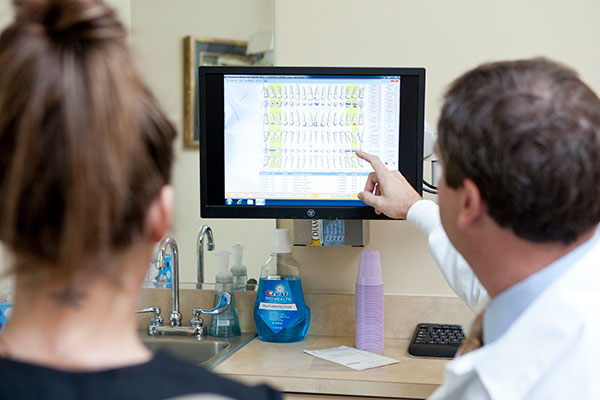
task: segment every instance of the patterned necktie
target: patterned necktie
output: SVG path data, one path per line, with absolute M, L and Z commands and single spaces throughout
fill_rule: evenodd
M 483 346 L 483 319 L 484 311 L 478 314 L 472 325 L 471 329 L 469 333 L 463 341 L 459 349 L 456 354 L 457 357 L 466 354 Z

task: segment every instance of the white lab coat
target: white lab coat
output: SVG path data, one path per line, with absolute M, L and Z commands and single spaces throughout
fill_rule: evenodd
M 503 336 L 492 343 L 447 363 L 444 384 L 431 396 L 429 400 L 450 399 L 500 399 L 504 400 L 523 399 L 533 400 L 544 399 L 600 399 L 600 246 L 595 246 L 546 289 L 518 318 Z M 444 275 L 452 287 L 474 310 L 481 309 L 488 301 L 487 295 L 466 263 L 451 245 L 441 227 L 438 208 L 433 202 L 421 201 L 411 208 L 408 218 L 428 235 L 430 248 Z
M 485 308 L 490 300 L 486 290 L 479 281 L 468 264 L 452 245 L 449 240 L 442 226 L 439 214 L 439 206 L 431 200 L 423 200 L 414 204 L 410 209 L 407 216 L 407 220 L 417 226 L 428 238 L 428 244 L 429 250 L 444 276 L 451 287 L 462 300 L 477 314 Z

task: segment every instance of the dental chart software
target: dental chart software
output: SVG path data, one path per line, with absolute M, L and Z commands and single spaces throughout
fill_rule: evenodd
M 354 152 L 361 150 L 378 155 L 390 170 L 399 170 L 399 147 L 401 76 L 384 76 L 237 75 L 233 74 L 223 76 L 224 92 L 224 148 L 225 154 L 224 199 L 227 205 L 259 206 L 264 205 L 332 205 L 342 204 L 364 205 L 357 197 L 372 169 L 368 163 L 358 158 Z
M 286 66 L 264 67 L 200 66 L 198 70 L 198 117 L 200 188 L 200 210 L 202 218 L 382 219 L 388 218 L 358 200 L 358 193 L 362 191 L 372 167 L 355 154 L 359 150 L 378 155 L 389 170 L 400 171 L 417 192 L 421 193 L 422 185 L 425 72 L 423 68 L 384 67 L 380 68 L 345 67 L 306 67 Z

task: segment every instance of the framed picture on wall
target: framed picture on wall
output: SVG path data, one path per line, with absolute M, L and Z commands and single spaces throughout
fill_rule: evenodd
M 199 65 L 221 66 L 236 66 L 253 65 L 255 61 L 254 57 L 246 56 L 247 42 L 243 41 L 203 38 L 191 36 L 184 37 L 184 148 L 198 148 L 199 144 L 199 118 L 197 110 L 198 94 L 197 70 Z

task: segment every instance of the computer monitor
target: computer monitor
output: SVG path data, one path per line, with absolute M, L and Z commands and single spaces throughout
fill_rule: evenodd
M 201 216 L 207 218 L 386 219 L 357 198 L 372 170 L 370 165 L 357 157 L 355 151 L 361 150 L 378 155 L 389 169 L 399 170 L 420 194 L 422 190 L 422 176 L 425 70 L 421 68 L 345 68 L 323 67 L 199 67 L 199 116 Z

